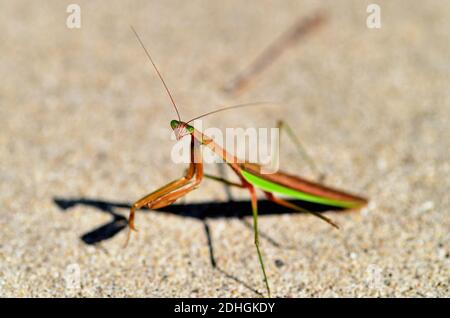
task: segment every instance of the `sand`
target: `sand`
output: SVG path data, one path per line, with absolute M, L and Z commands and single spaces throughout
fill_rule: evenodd
M 319 168 L 326 173 L 326 184 L 367 196 L 371 203 L 361 211 L 325 213 L 342 227 L 339 232 L 311 215 L 282 213 L 266 204 L 260 218 L 261 244 L 274 297 L 450 297 L 450 202 L 448 192 L 450 185 L 450 89 L 450 5 L 441 1 L 376 1 L 381 7 L 381 29 L 368 29 L 366 23 L 368 2 L 264 1 L 157 1 L 153 2 L 81 1 L 81 29 L 66 28 L 66 2 L 57 1 L 2 1 L 0 84 L 0 297 L 257 297 L 265 291 L 254 246 L 248 193 L 205 180 L 198 189 L 166 211 L 140 211 L 137 216 L 138 232 L 124 250 L 126 207 L 145 194 L 182 175 L 186 165 L 171 162 L 170 120 L 176 116 L 162 87 L 128 26 L 133 23 L 151 52 L 174 94 L 183 118 L 189 118 L 223 105 L 265 100 L 280 102 L 279 106 L 241 109 L 206 118 L 204 124 L 209 127 L 274 127 L 277 118 L 284 118 L 295 130 Z M 226 95 L 221 89 L 271 42 L 299 18 L 308 16 L 319 8 L 328 12 L 328 23 L 299 42 L 272 64 L 251 87 L 238 97 Z M 298 155 L 292 143 L 283 138 L 280 165 L 289 172 L 313 178 L 313 172 Z M 205 165 L 207 173 L 232 175 L 228 169 L 219 165 Z

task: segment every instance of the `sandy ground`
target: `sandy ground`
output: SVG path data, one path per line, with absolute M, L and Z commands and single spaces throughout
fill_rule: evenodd
M 448 192 L 450 185 L 450 89 L 450 4 L 444 1 L 381 1 L 382 28 L 367 29 L 367 1 L 297 1 L 173 1 L 129 2 L 79 1 L 83 21 L 80 29 L 66 28 L 66 1 L 5 1 L 0 2 L 1 55 L 0 64 L 0 296 L 163 297 L 253 297 L 265 291 L 253 243 L 248 193 L 228 188 L 206 179 L 196 191 L 167 211 L 139 211 L 137 218 L 138 231 L 127 249 L 122 248 L 126 235 L 124 227 L 128 204 L 181 175 L 186 167 L 171 162 L 170 120 L 176 117 L 163 89 L 128 26 L 132 23 L 142 36 L 173 91 L 183 118 L 189 118 L 222 105 L 264 100 L 279 101 L 282 106 L 243 109 L 209 117 L 203 122 L 209 127 L 274 127 L 277 118 L 285 118 L 294 128 L 320 168 L 328 174 L 325 183 L 368 196 L 371 204 L 359 212 L 325 214 L 341 225 L 340 232 L 310 215 L 281 213 L 269 205 L 260 217 L 261 242 L 274 297 L 385 296 L 450 297 L 450 202 Z M 223 94 L 222 87 L 297 19 L 309 15 L 319 8 L 326 9 L 330 18 L 327 24 L 299 42 L 271 66 L 254 85 L 237 98 Z M 281 164 L 284 170 L 310 177 L 314 176 L 288 139 L 283 140 Z M 216 165 L 206 165 L 206 171 L 217 174 L 228 170 Z

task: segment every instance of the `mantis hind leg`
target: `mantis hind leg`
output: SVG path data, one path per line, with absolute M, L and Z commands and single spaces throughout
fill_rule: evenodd
M 234 166 L 232 166 L 233 170 L 241 180 L 241 184 L 236 183 L 222 178 L 205 174 L 205 177 L 209 178 L 213 180 L 221 182 L 231 186 L 235 186 L 241 188 L 247 188 L 250 192 L 253 217 L 254 239 L 254 243 L 256 247 L 259 262 L 261 267 L 267 292 L 269 297 L 271 297 L 271 294 L 267 276 L 259 242 L 258 217 L 257 199 L 255 187 L 245 181 L 245 180 L 239 172 L 239 170 Z
M 258 219 L 257 198 L 255 189 L 252 185 L 248 187 L 250 193 L 251 199 L 252 208 L 253 216 L 254 238 L 254 243 L 256 247 L 259 261 L 264 278 L 264 279 L 269 299 L 271 296 L 271 294 L 269 285 L 266 273 L 262 255 L 259 244 L 258 223 Z
M 318 181 L 321 182 L 325 179 L 326 175 L 318 168 L 314 161 L 311 157 L 306 150 L 306 149 L 302 144 L 291 128 L 286 122 L 282 120 L 278 120 L 277 123 L 277 128 L 285 130 L 289 137 L 295 145 L 300 156 L 304 158 L 305 159 L 307 163 L 317 176 Z
M 305 213 L 310 213 L 326 222 L 339 230 L 339 226 L 330 219 L 319 213 L 305 209 L 297 205 L 282 199 L 274 196 L 272 193 L 264 191 L 265 194 L 268 200 L 273 202 L 277 204 L 291 209 L 297 211 Z

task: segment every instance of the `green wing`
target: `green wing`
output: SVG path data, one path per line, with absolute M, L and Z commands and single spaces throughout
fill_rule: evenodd
M 268 192 L 273 192 L 285 195 L 289 197 L 310 202 L 315 203 L 344 208 L 352 208 L 362 206 L 361 202 L 355 201 L 351 201 L 334 199 L 316 195 L 294 189 L 274 182 L 255 175 L 245 170 L 241 170 L 242 176 L 250 183 L 256 187 Z

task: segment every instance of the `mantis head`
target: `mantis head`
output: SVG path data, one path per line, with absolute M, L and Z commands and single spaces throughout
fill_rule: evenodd
M 181 138 L 194 132 L 194 127 L 184 122 L 177 120 L 172 120 L 170 123 L 171 127 L 173 130 L 175 134 L 177 140 L 180 140 Z

